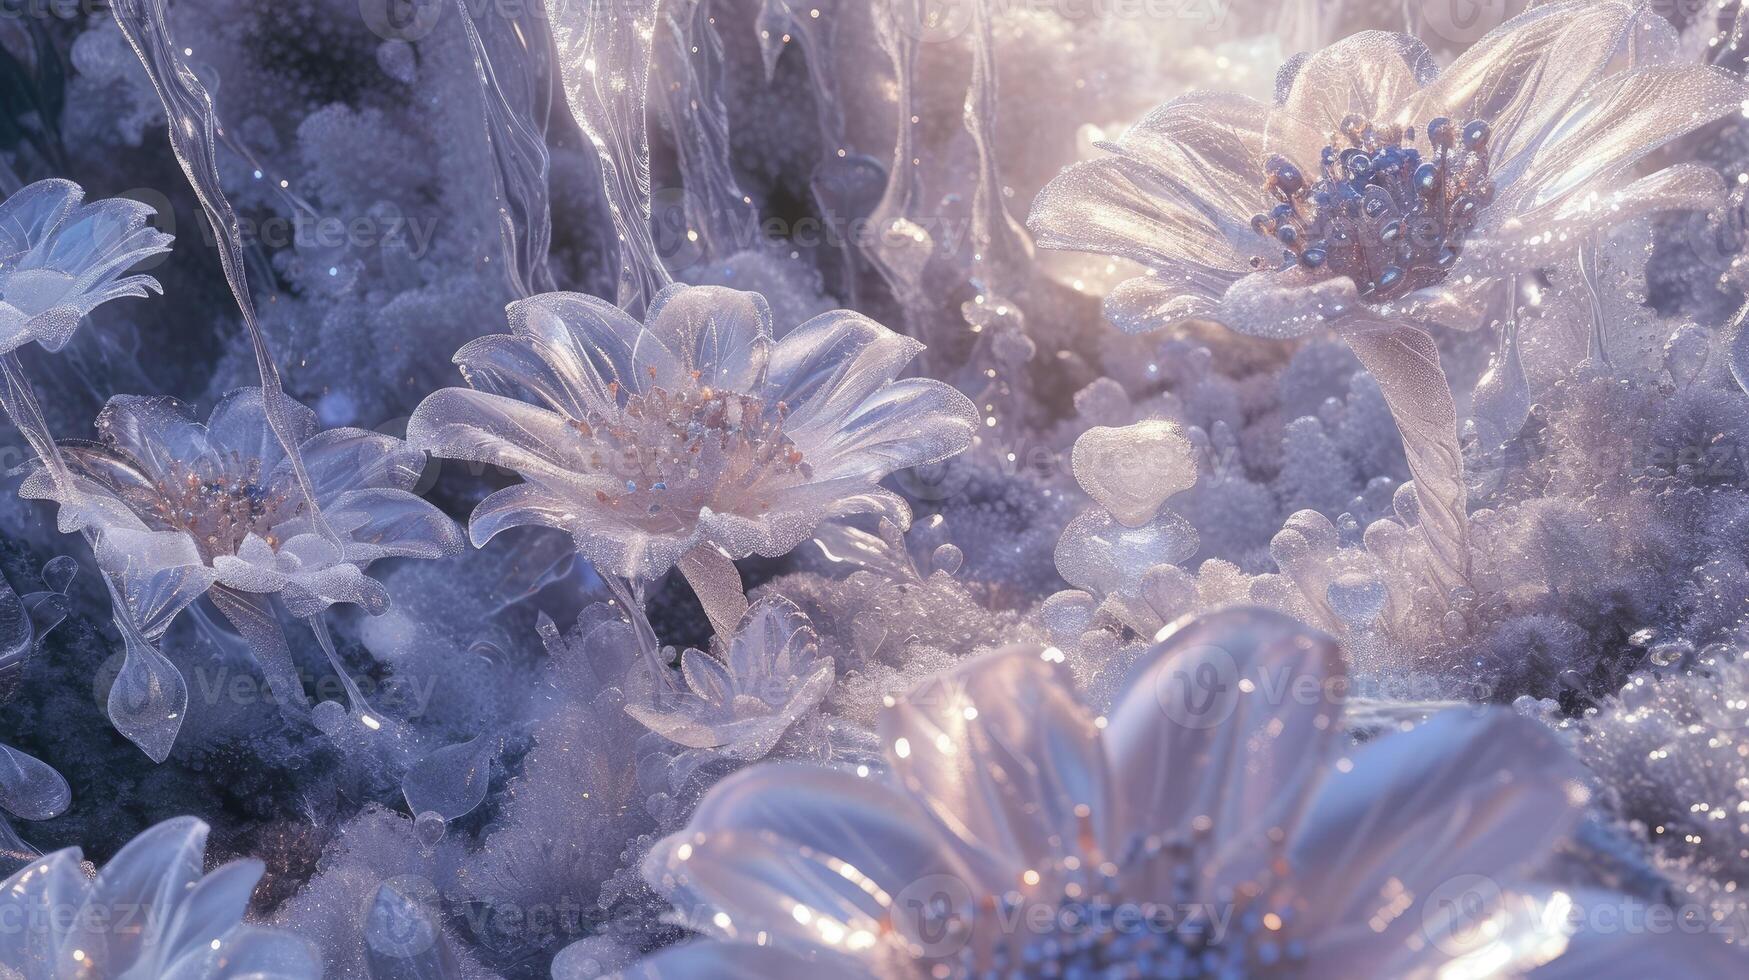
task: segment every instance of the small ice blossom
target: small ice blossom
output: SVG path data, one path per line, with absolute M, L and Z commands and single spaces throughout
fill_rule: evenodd
M 153 209 L 140 202 L 118 198 L 83 204 L 83 189 L 68 180 L 50 179 L 31 184 L 0 203 L 0 355 L 34 341 L 53 352 L 65 345 L 85 315 L 109 300 L 161 291 L 155 279 L 146 275 L 122 276 L 127 270 L 143 260 L 168 251 L 172 237 L 145 225 Z
M 317 432 L 315 414 L 298 405 L 292 416 L 297 445 L 323 519 L 340 541 L 338 550 L 315 522 L 289 459 L 269 426 L 259 388 L 234 389 L 217 403 L 205 425 L 193 420 L 183 404 L 166 397 L 116 396 L 97 418 L 102 444 L 72 443 L 63 446 L 71 487 L 62 495 L 46 467 L 31 472 L 20 495 L 59 502 L 62 531 L 86 529 L 96 532 L 98 562 L 117 576 L 128 596 L 151 597 L 144 628 L 155 634 L 180 610 L 216 586 L 244 592 L 280 594 L 295 615 L 308 616 L 336 602 L 354 602 L 380 612 L 388 598 L 381 585 L 363 573 L 371 561 L 391 557 L 440 558 L 461 548 L 459 530 L 439 510 L 412 493 L 424 465 L 424 456 L 394 437 L 363 429 L 341 428 Z
M 409 441 L 439 456 L 491 463 L 516 471 L 526 482 L 495 492 L 475 509 L 468 528 L 476 546 L 508 527 L 533 524 L 564 530 L 602 573 L 632 580 L 653 579 L 702 544 L 733 557 L 784 555 L 827 516 L 904 508 L 876 483 L 895 470 L 937 461 L 967 448 L 978 424 L 970 401 L 945 383 L 921 378 L 893 380 L 922 346 L 854 312 L 839 310 L 816 317 L 774 340 L 770 307 L 760 294 L 719 287 L 676 284 L 658 293 L 641 323 L 606 301 L 578 293 L 548 293 L 509 306 L 511 333 L 472 340 L 454 356 L 471 388 L 446 388 L 426 398 L 408 424 Z
M 679 744 L 694 748 L 719 749 L 737 758 L 751 760 L 766 756 L 785 732 L 825 697 L 835 677 L 835 661 L 818 653 L 818 639 L 807 616 L 788 599 L 773 594 L 750 606 L 729 642 L 714 641 L 712 654 L 689 648 L 681 656 L 681 674 L 687 689 L 676 693 L 659 687 L 649 692 L 650 704 L 628 704 L 627 711 L 644 725 Z

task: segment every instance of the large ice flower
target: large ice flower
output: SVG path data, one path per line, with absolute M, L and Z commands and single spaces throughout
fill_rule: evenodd
M 242 923 L 252 892 L 264 869 L 261 862 L 254 859 L 231 862 L 203 876 L 207 825 L 192 817 L 179 817 L 152 827 L 125 845 L 93 879 L 86 874 L 80 849 L 71 847 L 36 860 L 0 885 L 0 976 L 37 980 L 131 978 L 167 980 L 216 980 L 226 977 L 295 980 L 321 977 L 320 962 L 306 943 L 290 934 Z
M 739 557 L 783 555 L 805 539 L 824 515 L 890 507 L 893 499 L 875 484 L 892 471 L 943 459 L 968 447 L 978 419 L 969 400 L 946 384 L 928 379 L 893 379 L 922 346 L 852 311 L 836 311 L 813 318 L 774 341 L 769 307 L 761 295 L 720 287 L 672 285 L 657 294 L 642 324 L 605 300 L 574 293 L 541 294 L 509 306 L 511 334 L 479 337 L 454 357 L 471 387 L 436 391 L 417 408 L 408 426 L 408 440 L 435 455 L 495 464 L 519 473 L 525 482 L 493 493 L 475 509 L 468 528 L 477 546 L 509 526 L 540 525 L 570 532 L 580 552 L 604 573 L 635 581 L 655 578 L 696 548 Z
M 1120 255 L 1146 266 L 1147 275 L 1124 282 L 1106 298 L 1106 315 L 1126 331 L 1142 332 L 1193 319 L 1214 320 L 1242 333 L 1275 338 L 1298 336 L 1324 324 L 1338 330 L 1379 383 L 1403 436 L 1435 578 L 1448 587 L 1462 583 L 1469 563 L 1465 499 L 1453 401 L 1427 326 L 1437 323 L 1469 330 L 1511 313 L 1511 276 L 1571 258 L 1598 230 L 1658 209 L 1711 207 L 1723 198 L 1722 180 L 1705 166 L 1685 162 L 1634 180 L 1635 166 L 1656 148 L 1742 106 L 1749 89 L 1717 68 L 1679 62 L 1675 30 L 1640 4 L 1563 1 L 1538 7 L 1496 28 L 1441 72 L 1420 40 L 1402 34 L 1364 32 L 1291 62 L 1281 71 L 1274 106 L 1233 94 L 1193 92 L 1155 110 L 1106 147 L 1113 156 L 1070 166 L 1039 193 L 1028 220 L 1041 246 Z
M 1741 107 L 1749 90 L 1719 69 L 1677 62 L 1676 32 L 1662 17 L 1620 2 L 1562 2 L 1541 6 L 1498 27 L 1441 72 L 1421 41 L 1406 35 L 1366 31 L 1286 65 L 1273 107 L 1238 95 L 1197 92 L 1158 107 L 1107 148 L 1114 156 L 1071 166 L 1041 192 L 1028 219 L 1041 245 L 1121 255 L 1145 265 L 1149 275 L 1123 283 L 1108 299 L 1107 312 L 1126 331 L 1146 331 L 1188 319 L 1213 319 L 1243 333 L 1273 337 L 1298 335 L 1323 324 L 1358 326 L 1368 320 L 1440 322 L 1467 330 L 1478 326 L 1473 299 L 1496 278 L 1570 256 L 1583 238 L 1648 210 L 1712 206 L 1722 199 L 1722 180 L 1704 165 L 1682 164 L 1633 180 L 1633 167 L 1655 148 Z
M 54 352 L 69 340 L 83 317 L 103 302 L 122 297 L 143 297 L 150 291 L 161 291 L 155 279 L 146 275 L 122 276 L 129 268 L 152 256 L 168 251 L 172 237 L 145 225 L 153 210 L 143 203 L 126 199 L 110 199 L 83 205 L 83 189 L 68 180 L 52 179 L 33 183 L 0 203 L 0 355 L 34 341 Z
M 668 950 L 643 964 L 640 975 L 658 977 L 792 977 L 1177 976 L 1409 977 L 1513 974 L 1587 945 L 1571 935 L 1577 897 L 1524 882 L 1574 824 L 1587 795 L 1578 768 L 1544 727 L 1502 709 L 1454 710 L 1354 749 L 1341 728 L 1344 665 L 1334 640 L 1267 610 L 1235 609 L 1180 626 L 1141 659 L 1109 712 L 1097 717 L 1078 701 L 1057 651 L 1018 647 L 979 658 L 899 699 L 880 720 L 890 774 L 861 778 L 851 772 L 790 764 L 757 765 L 722 782 L 703 800 L 687 828 L 656 845 L 645 875 L 709 941 Z M 1619 965 L 1712 952 L 1709 939 L 1618 935 L 1606 938 Z
M 460 533 L 451 520 L 413 493 L 425 456 L 394 437 L 363 429 L 341 428 L 317 432 L 315 414 L 295 403 L 290 422 L 322 521 L 317 522 L 290 460 L 268 423 L 260 388 L 234 389 L 217 403 L 205 425 L 194 421 L 183 404 L 166 397 L 118 396 L 111 399 L 96 421 L 102 444 L 68 443 L 61 447 L 70 480 L 63 494 L 47 467 L 35 470 L 20 489 L 23 496 L 58 501 L 62 531 L 95 531 L 98 562 L 118 577 L 128 597 L 151 605 L 139 611 L 149 633 L 158 633 L 175 613 L 214 587 L 280 595 L 295 615 L 308 616 L 336 602 L 354 602 L 378 612 L 388 603 L 385 589 L 363 571 L 373 560 L 391 557 L 438 558 L 460 549 Z

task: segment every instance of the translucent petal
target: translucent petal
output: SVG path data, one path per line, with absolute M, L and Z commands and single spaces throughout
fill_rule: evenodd
M 192 462 L 203 457 L 214 458 L 213 447 L 208 437 L 206 426 L 194 421 L 190 412 L 180 401 L 170 397 L 118 395 L 110 399 L 98 417 L 96 427 L 105 442 L 135 460 L 143 472 L 154 481 L 163 482 L 170 478 L 172 461 Z
M 1545 4 L 1505 23 L 1472 45 L 1406 106 L 1395 122 L 1423 125 L 1441 115 L 1461 124 L 1473 120 L 1487 121 L 1492 129 L 1490 148 L 1494 172 L 1514 173 L 1520 165 L 1519 155 L 1533 151 L 1549 130 L 1569 114 L 1617 55 L 1638 14 L 1628 4 L 1611 1 L 1594 3 L 1564 2 Z
M 865 400 L 843 426 L 819 444 L 800 446 L 813 465 L 817 480 L 860 474 L 872 482 L 896 470 L 936 461 L 955 455 L 969 446 L 980 422 L 972 402 L 951 386 L 931 379 L 911 378 L 889 384 Z
M 0 262 L 5 262 L 45 240 L 82 201 L 85 192 L 77 183 L 61 179 L 46 179 L 27 185 L 0 203 Z
M 259 860 L 248 859 L 228 863 L 209 873 L 184 894 L 175 895 L 179 902 L 173 918 L 164 910 L 158 910 L 155 924 L 164 931 L 144 942 L 134 970 L 156 975 L 163 965 L 175 962 L 190 953 L 205 955 L 213 951 L 212 943 L 225 937 L 241 923 L 256 885 L 265 869 Z
M 1018 887 L 1024 869 L 1042 869 L 1074 843 L 1090 837 L 1105 855 L 1115 855 L 1115 814 L 1105 756 L 1094 721 L 1075 699 L 1072 682 L 1060 661 L 1037 647 L 1017 647 L 980 657 L 916 687 L 880 716 L 879 732 L 888 761 L 903 787 L 923 804 L 937 820 L 970 849 L 985 853 L 1010 876 L 1002 885 Z
M 526 477 L 564 486 L 584 483 L 589 468 L 580 436 L 561 415 L 513 399 L 463 388 L 445 388 L 427 397 L 415 410 L 408 424 L 408 444 L 446 458 L 494 464 L 516 471 Z
M 1279 153 L 1309 174 L 1316 174 L 1321 150 L 1340 129 L 1344 118 L 1354 113 L 1366 120 L 1383 123 L 1435 76 L 1437 67 L 1425 45 L 1413 36 L 1373 30 L 1354 34 L 1314 52 L 1300 63 L 1281 105 L 1270 116 L 1266 153 Z
M 1235 882 L 1261 869 L 1280 851 L 1265 834 L 1275 828 L 1292 828 L 1322 776 L 1337 730 L 1345 670 L 1336 641 L 1281 614 L 1257 608 L 1240 608 L 1209 614 L 1167 631 L 1133 669 L 1108 716 L 1105 741 L 1113 772 L 1122 773 L 1122 825 L 1195 841 L 1203 880 Z
M 654 341 L 673 353 L 683 371 L 700 373 L 699 383 L 735 391 L 758 392 L 765 384 L 772 343 L 771 309 L 761 294 L 723 287 L 675 285 L 664 288 L 651 303 L 637 348 Z M 673 391 L 683 380 L 658 376 L 655 381 Z
M 1027 221 L 1040 246 L 1119 255 L 1152 266 L 1170 263 L 1242 274 L 1262 239 L 1249 227 L 1250 216 L 1266 205 L 1263 190 L 1263 134 L 1268 111 L 1261 103 L 1236 95 L 1193 93 L 1153 110 L 1108 148 L 1118 157 L 1071 165 L 1037 195 Z
M 1501 881 L 1531 870 L 1576 823 L 1587 795 L 1582 770 L 1544 725 L 1502 709 L 1448 709 L 1412 732 L 1385 736 L 1354 753 L 1351 770 L 1331 774 L 1291 838 L 1297 889 L 1320 898 L 1312 911 L 1314 932 L 1323 930 L 1326 954 L 1341 959 L 1379 938 L 1363 925 L 1376 909 L 1382 889 L 1399 887 L 1418 900 L 1464 875 Z M 1419 915 L 1390 920 L 1383 937 L 1401 943 L 1420 926 Z
M 800 442 L 816 431 L 827 431 L 843 422 L 865 399 L 894 378 L 923 348 L 921 344 L 853 311 L 837 310 L 812 318 L 784 336 L 772 352 L 768 380 L 768 401 L 783 401 L 792 409 L 785 421 L 786 430 Z
M 616 385 L 626 393 L 642 390 L 648 367 L 656 367 L 660 375 L 679 370 L 670 360 L 657 363 L 647 360 L 649 353 L 633 354 L 643 330 L 640 323 L 609 302 L 583 293 L 545 293 L 511 304 L 507 312 L 514 335 L 528 342 L 564 386 L 567 403 L 611 409 L 619 398 L 611 388 Z
M 285 456 L 282 445 L 271 428 L 259 387 L 245 387 L 228 392 L 214 408 L 207 422 L 208 438 L 215 451 L 234 451 L 243 461 L 258 460 L 263 473 L 271 473 Z M 298 402 L 286 398 L 287 419 L 293 444 L 303 444 L 316 433 L 317 421 L 315 413 Z
M 48 820 L 63 812 L 71 802 L 71 790 L 65 779 L 51 767 L 30 755 L 0 743 L 0 808 L 24 820 Z

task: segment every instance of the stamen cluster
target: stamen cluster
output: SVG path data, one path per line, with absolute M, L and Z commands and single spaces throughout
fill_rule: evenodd
M 1265 191 L 1280 202 L 1270 212 L 1254 215 L 1251 227 L 1283 245 L 1279 270 L 1296 266 L 1327 277 L 1348 276 L 1355 282 L 1362 299 L 1385 302 L 1441 281 L 1455 262 L 1479 214 L 1493 197 L 1489 151 L 1490 126 L 1475 120 L 1459 129 L 1450 118 L 1440 117 L 1427 124 L 1427 155 L 1415 146 L 1416 128 L 1393 125 L 1378 127 L 1357 114 L 1348 115 L 1320 155 L 1321 178 L 1310 184 L 1298 166 L 1278 155 L 1266 162 Z M 1250 264 L 1259 270 L 1271 266 L 1269 259 L 1254 255 Z
M 615 414 L 592 410 L 584 420 L 571 420 L 570 426 L 591 445 L 587 462 L 594 471 L 610 473 L 623 482 L 623 492 L 597 491 L 598 501 L 652 516 L 667 509 L 691 512 L 724 492 L 755 491 L 811 478 L 813 469 L 782 428 L 790 408 L 780 400 L 769 412 L 763 398 L 701 385 L 672 392 L 654 385 L 643 392 L 629 395 Z M 618 384 L 610 386 L 617 397 Z
M 264 485 L 261 461 L 232 455 L 220 472 L 202 472 L 179 459 L 170 462 L 163 480 L 154 484 L 156 493 L 139 502 L 136 511 L 166 529 L 179 529 L 191 534 L 205 559 L 210 560 L 217 555 L 234 555 L 245 538 L 252 532 L 277 549 L 279 542 L 271 529 L 282 521 L 289 502 L 285 494 Z

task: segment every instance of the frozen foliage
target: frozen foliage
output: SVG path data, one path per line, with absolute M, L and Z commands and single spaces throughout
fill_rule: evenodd
M 114 0 L 111 5 L 13 4 L 0 23 L 0 404 L 16 436 L 0 448 L 0 879 L 0 978 L 218 975 L 339 978 L 1155 976 L 1735 976 L 1745 963 L 1749 684 L 1749 127 L 1743 6 L 1546 0 L 1477 5 L 1360 0 L 1057 4 L 913 0 L 657 0 L 558 2 Z

